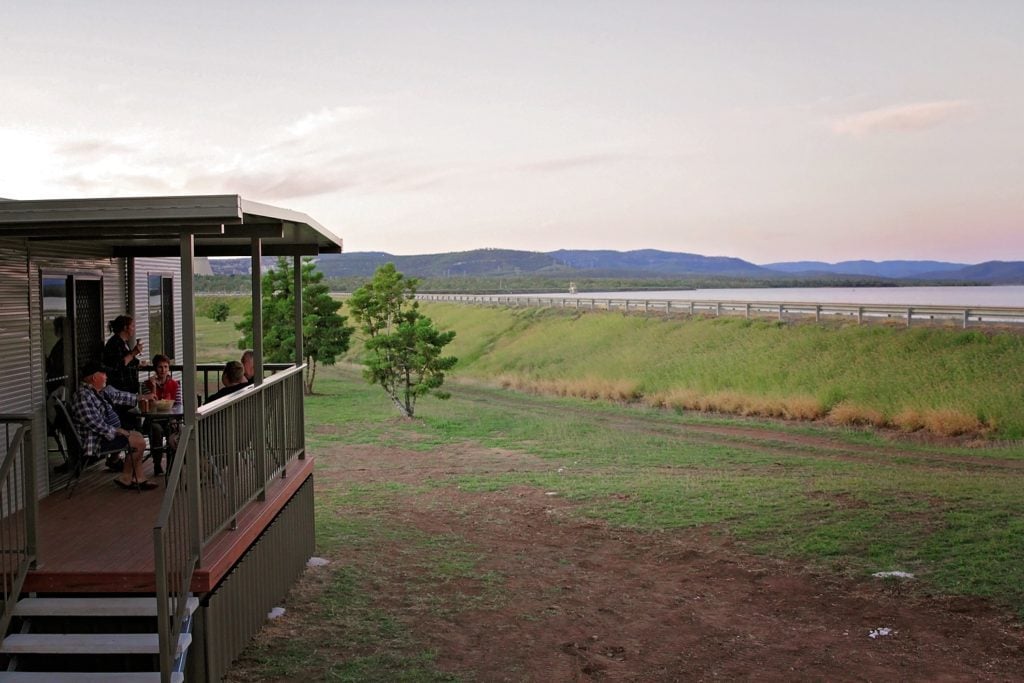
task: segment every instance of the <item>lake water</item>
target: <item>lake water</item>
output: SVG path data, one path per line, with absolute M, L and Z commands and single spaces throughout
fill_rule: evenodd
M 921 305 L 968 307 L 987 307 L 991 306 L 1024 307 L 1024 285 L 956 287 L 945 286 L 923 287 L 876 287 L 705 289 L 660 291 L 604 292 L 578 292 L 573 298 L 673 300 L 775 302 L 790 302 L 864 304 Z M 570 297 L 566 291 L 539 296 Z

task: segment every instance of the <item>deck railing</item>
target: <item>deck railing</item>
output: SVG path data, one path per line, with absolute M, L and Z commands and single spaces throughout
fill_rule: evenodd
M 286 476 L 286 464 L 292 456 L 303 453 L 304 443 L 303 424 L 296 417 L 296 403 L 300 414 L 303 397 L 302 366 L 279 372 L 260 385 L 244 389 L 200 408 L 196 427 L 200 468 L 200 495 L 203 514 L 201 530 L 204 545 L 221 531 L 234 526 L 237 515 L 247 503 L 265 496 L 266 488 L 274 479 Z
M 4 449 L 3 459 L 0 465 L 0 559 L 0 578 L 3 594 L 3 605 L 0 617 L 0 634 L 6 633 L 14 605 L 17 601 L 26 575 L 36 561 L 37 545 L 37 502 L 35 492 L 35 471 L 31 441 L 31 418 L 26 415 L 0 414 L 0 426 L 5 434 L 1 445 Z
M 914 305 L 713 300 L 596 298 L 580 296 L 555 297 L 459 294 L 417 294 L 418 300 L 512 307 L 546 307 L 582 310 L 603 310 L 668 315 L 729 315 L 771 317 L 784 320 L 790 317 L 813 317 L 817 322 L 829 317 L 836 319 L 855 319 L 858 323 L 893 319 L 910 326 L 914 323 L 933 323 L 952 322 L 966 329 L 972 324 L 1024 324 L 1024 308 L 1008 307 L 969 307 Z
M 183 425 L 177 450 L 185 456 L 176 458 L 168 473 L 167 488 L 154 530 L 154 548 L 158 627 L 160 642 L 160 667 L 163 681 L 169 681 L 172 664 L 172 655 L 177 649 L 178 634 L 182 633 L 187 617 L 186 604 L 189 597 L 192 578 L 200 559 L 198 536 L 198 521 L 192 513 L 194 509 L 188 496 L 189 487 L 184 473 L 186 461 L 195 457 L 196 449 L 195 431 L 191 425 Z
M 154 533 L 157 598 L 161 641 L 160 656 L 163 680 L 169 680 L 171 660 L 185 617 L 185 602 L 189 596 L 193 573 L 202 563 L 202 549 L 221 531 L 235 527 L 238 515 L 249 502 L 265 497 L 268 485 L 276 479 L 287 477 L 287 464 L 293 456 L 304 457 L 303 396 L 303 365 L 279 371 L 260 385 L 249 387 L 199 408 L 195 425 L 184 425 L 174 463 L 169 472 L 166 492 Z

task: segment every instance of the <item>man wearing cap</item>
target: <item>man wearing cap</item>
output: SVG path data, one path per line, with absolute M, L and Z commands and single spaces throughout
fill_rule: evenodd
M 143 436 L 138 432 L 122 428 L 115 406 L 130 407 L 136 405 L 138 398 L 135 394 L 118 390 L 107 385 L 106 367 L 92 360 L 84 365 L 81 372 L 81 382 L 71 401 L 71 411 L 84 446 L 86 458 L 95 456 L 98 452 L 130 447 L 130 452 L 124 463 L 121 474 L 113 482 L 121 488 L 130 489 L 137 487 L 144 490 L 155 489 L 157 485 L 144 479 L 141 466 L 145 443 Z

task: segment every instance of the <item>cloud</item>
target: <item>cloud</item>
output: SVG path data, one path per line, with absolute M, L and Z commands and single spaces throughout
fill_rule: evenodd
M 858 136 L 883 131 L 896 131 L 901 132 L 922 130 L 934 127 L 970 112 L 973 107 L 969 101 L 961 100 L 950 100 L 946 101 L 922 102 L 875 109 L 848 116 L 834 121 L 832 125 L 833 133 Z
M 323 108 L 318 111 L 308 113 L 287 126 L 286 130 L 291 137 L 300 138 L 328 129 L 334 128 L 337 124 L 349 122 L 367 117 L 373 112 L 370 108 L 361 106 L 340 106 L 331 108 Z
M 612 164 L 631 159 L 628 155 L 606 154 L 569 156 L 528 163 L 518 166 L 517 170 L 532 172 L 555 172 L 583 167 Z

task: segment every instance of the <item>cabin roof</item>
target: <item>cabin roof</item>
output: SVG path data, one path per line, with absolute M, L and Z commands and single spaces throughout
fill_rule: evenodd
M 181 196 L 26 200 L 0 200 L 0 237 L 23 238 L 32 241 L 60 241 L 87 240 L 107 243 L 114 256 L 178 256 L 181 236 L 192 234 L 195 239 L 195 255 L 200 256 L 249 256 L 253 237 L 262 239 L 261 250 L 264 255 L 314 255 L 320 253 L 339 253 L 342 248 L 342 239 L 304 213 L 247 200 L 238 195 L 194 195 Z

